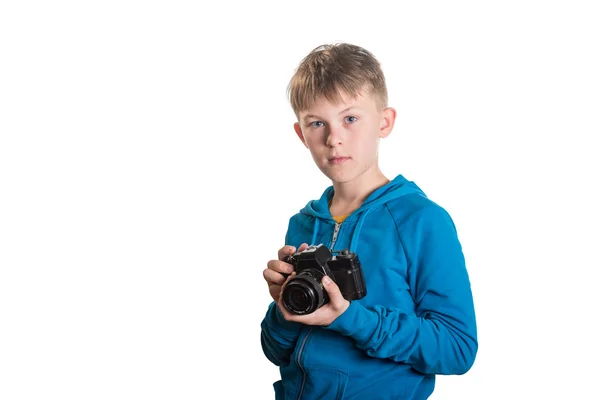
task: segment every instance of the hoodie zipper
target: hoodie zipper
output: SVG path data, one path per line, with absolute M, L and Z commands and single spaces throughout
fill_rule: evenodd
M 336 222 L 335 225 L 333 234 L 332 241 L 330 248 L 330 251 L 333 252 L 334 248 L 338 235 L 339 229 L 340 231 L 341 223 Z
M 303 376 L 302 383 L 300 389 L 299 395 L 298 396 L 298 400 L 301 400 L 306 379 L 306 373 L 301 363 L 301 357 L 303 350 L 308 338 L 312 332 L 312 328 L 303 339 L 299 349 L 297 357 L 297 361 L 298 365 L 302 372 Z M 341 225 L 342 224 L 336 222 L 335 225 L 331 243 L 330 250 L 332 253 L 336 242 Z
M 305 383 L 306 379 L 306 373 L 301 363 L 301 357 L 304 346 L 305 345 L 308 338 L 312 332 L 312 327 L 308 332 L 306 336 L 304 338 L 299 349 L 297 357 L 297 362 L 302 372 L 303 376 L 302 382 L 300 390 L 298 397 L 298 400 L 300 400 L 302 396 Z

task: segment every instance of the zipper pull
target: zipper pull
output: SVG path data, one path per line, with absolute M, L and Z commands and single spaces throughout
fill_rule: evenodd
M 330 248 L 330 250 L 332 253 L 338 236 L 338 234 L 341 224 L 336 222 L 335 225 L 333 234 L 332 241 Z

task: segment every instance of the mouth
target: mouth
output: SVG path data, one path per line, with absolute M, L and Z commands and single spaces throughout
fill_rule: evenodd
M 351 158 L 349 157 L 337 156 L 335 157 L 331 157 L 328 159 L 329 163 L 337 165 L 342 164 L 349 160 Z

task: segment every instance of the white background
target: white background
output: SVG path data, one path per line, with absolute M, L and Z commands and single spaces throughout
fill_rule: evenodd
M 51 2 L 5 1 L 0 6 L 0 399 L 271 399 L 279 371 L 264 358 L 260 346 L 260 323 L 270 299 L 261 272 L 282 244 L 289 217 L 328 186 L 292 130 L 294 118 L 285 97 L 286 85 L 301 57 L 320 44 L 343 40 L 366 47 L 380 59 L 388 80 L 391 104 L 399 115 L 392 135 L 381 143 L 381 167 L 390 178 L 403 173 L 454 216 L 467 259 L 477 310 L 480 349 L 474 367 L 464 376 L 440 377 L 432 399 L 599 399 L 598 290 L 599 247 L 598 138 L 600 131 L 600 15 L 594 1 L 516 1 L 390 2 L 372 1 L 232 2 L 156 1 Z

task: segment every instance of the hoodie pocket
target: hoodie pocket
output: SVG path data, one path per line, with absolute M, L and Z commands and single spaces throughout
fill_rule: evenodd
M 348 381 L 348 374 L 339 370 L 323 367 L 309 367 L 307 371 L 306 379 L 302 389 L 302 399 L 316 399 L 341 400 L 344 398 L 344 394 Z

